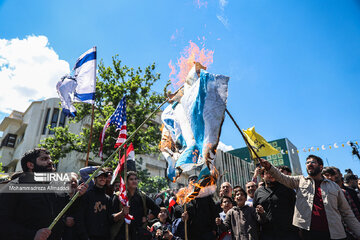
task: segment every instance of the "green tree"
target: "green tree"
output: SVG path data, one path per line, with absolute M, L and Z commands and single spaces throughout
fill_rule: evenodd
M 153 176 L 155 177 L 149 177 L 141 179 L 138 186 L 140 190 L 141 190 L 146 193 L 159 193 L 159 192 L 167 189 L 168 187 L 168 182 L 166 178 L 157 176 Z
M 126 96 L 127 106 L 127 125 L 128 137 L 157 107 L 157 106 L 165 100 L 166 89 L 170 82 L 164 88 L 164 93 L 161 94 L 151 91 L 151 87 L 160 79 L 160 74 L 155 72 L 155 64 L 148 66 L 144 69 L 139 68 L 135 69 L 124 65 L 122 65 L 117 55 L 112 58 L 112 66 L 105 66 L 101 60 L 98 66 L 98 74 L 95 97 L 95 106 L 93 132 L 91 147 L 91 151 L 97 156 L 100 148 L 99 136 L 106 121 L 113 112 L 123 96 Z M 57 127 L 53 129 L 54 135 L 43 140 L 40 146 L 48 148 L 52 157 L 55 161 L 65 157 L 67 153 L 73 150 L 86 153 L 90 134 L 90 129 L 88 125 L 82 129 L 80 135 L 73 134 L 68 131 L 68 127 Z M 160 125 L 151 119 L 134 137 L 131 141 L 133 144 L 136 153 L 145 154 L 158 152 L 158 144 L 161 138 Z M 112 126 L 107 129 L 103 147 L 104 160 L 114 151 L 114 147 L 118 134 L 115 130 L 115 126 Z M 71 122 L 79 122 L 91 116 L 91 110 L 92 106 L 90 104 L 76 103 L 77 115 Z M 118 159 L 116 156 L 113 160 Z

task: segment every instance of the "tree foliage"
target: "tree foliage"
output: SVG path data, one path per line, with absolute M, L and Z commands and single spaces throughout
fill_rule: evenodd
M 168 183 L 166 178 L 165 177 L 153 176 L 154 177 L 149 177 L 141 179 L 138 186 L 140 190 L 141 190 L 146 193 L 158 193 L 168 188 Z
M 148 66 L 144 69 L 139 68 L 135 69 L 122 64 L 117 55 L 112 58 L 112 66 L 105 66 L 101 60 L 98 66 L 98 74 L 95 97 L 95 105 L 92 142 L 91 145 L 91 150 L 97 157 L 100 147 L 100 134 L 107 119 L 111 116 L 122 97 L 126 95 L 127 107 L 127 126 L 128 136 L 156 109 L 158 105 L 166 99 L 165 95 L 168 84 L 164 88 L 164 93 L 161 94 L 151 91 L 151 87 L 160 79 L 160 74 L 155 73 L 155 64 Z M 39 146 L 48 148 L 54 160 L 58 160 L 65 157 L 67 153 L 73 150 L 86 153 L 91 129 L 87 126 L 82 129 L 80 136 L 70 133 L 68 128 L 57 127 L 53 129 L 54 135 L 45 139 Z M 158 124 L 151 119 L 134 137 L 131 141 L 134 146 L 135 152 L 144 154 L 157 152 L 161 134 Z M 103 147 L 104 160 L 114 151 L 114 147 L 118 134 L 113 125 L 107 129 Z M 72 121 L 77 122 L 81 121 L 91 116 L 91 104 L 76 103 L 77 115 Z

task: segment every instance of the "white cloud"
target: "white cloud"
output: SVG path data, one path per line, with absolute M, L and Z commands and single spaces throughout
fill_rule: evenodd
M 226 0 L 219 0 L 219 1 L 220 8 L 223 12 L 225 7 L 228 3 L 228 1 Z
M 0 111 L 9 113 L 13 110 L 25 111 L 29 105 L 31 100 L 42 99 L 52 97 L 57 97 L 56 89 L 55 87 L 58 80 L 65 74 L 70 73 L 70 66 L 66 61 L 60 60 L 58 55 L 50 46 L 46 36 L 28 36 L 24 39 L 0 39 L 0 78 L 1 82 L 0 95 Z
M 225 152 L 235 149 L 230 145 L 227 145 L 220 141 L 219 142 L 219 143 L 217 147 L 217 149 L 222 151 Z
M 226 16 L 224 15 L 217 15 L 218 20 L 228 29 L 229 29 L 229 22 Z
M 221 13 L 216 15 L 218 19 L 226 28 L 227 29 L 229 30 L 229 21 L 225 14 L 225 8 L 228 3 L 228 1 L 226 0 L 219 0 L 220 12 Z

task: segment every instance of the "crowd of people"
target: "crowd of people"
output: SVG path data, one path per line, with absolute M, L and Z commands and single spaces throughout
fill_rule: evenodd
M 139 180 L 135 171 L 127 171 L 127 195 L 129 199 L 129 206 L 124 206 L 119 199 L 119 182 L 111 183 L 113 173 L 111 168 L 103 168 L 96 172 L 99 167 L 87 167 L 80 169 L 79 174 L 71 173 L 71 191 L 64 193 L 45 192 L 41 193 L 0 193 L 0 239 L 12 240 L 18 239 L 25 240 L 29 239 L 42 240 L 46 239 L 81 240 L 150 240 L 154 239 L 197 240 L 261 239 L 265 240 L 310 239 L 360 239 L 360 179 L 349 170 L 344 176 L 337 167 L 325 167 L 321 158 L 310 154 L 306 160 L 306 169 L 308 176 L 292 176 L 291 169 L 285 166 L 275 167 L 264 159 L 260 159 L 260 165 L 255 169 L 253 179 L 243 187 L 233 186 L 228 182 L 221 183 L 218 193 L 204 197 L 198 197 L 183 205 L 177 203 L 176 191 L 169 189 L 151 197 L 138 189 Z M 25 153 L 21 160 L 23 172 L 13 176 L 8 185 L 30 184 L 34 182 L 34 172 L 52 172 L 54 169 L 49 152 L 45 149 L 37 148 Z M 76 192 L 79 192 L 79 197 L 51 230 L 47 228 Z M 190 186 L 197 181 L 197 176 L 193 175 L 187 178 Z M 83 184 L 95 171 L 94 180 L 87 185 Z M 127 216 L 132 216 L 130 224 Z

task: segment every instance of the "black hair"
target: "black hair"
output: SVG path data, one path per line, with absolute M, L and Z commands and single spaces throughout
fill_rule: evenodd
M 129 179 L 129 177 L 134 176 L 137 178 L 138 178 L 137 173 L 134 171 L 131 171 L 127 172 L 127 179 Z
M 335 169 L 332 167 L 324 167 L 322 171 L 322 175 L 327 174 L 332 175 L 330 176 L 335 176 L 336 174 Z
M 36 164 L 36 159 L 40 156 L 41 152 L 44 152 L 46 154 L 50 154 L 50 152 L 45 148 L 37 148 L 30 150 L 26 152 L 25 152 L 20 161 L 21 161 L 21 165 L 24 172 L 28 172 L 29 170 L 29 168 L 27 166 L 27 162 L 31 162 L 34 164 Z
M 221 199 L 220 203 L 222 204 L 225 199 L 228 199 L 233 205 L 233 199 L 231 197 L 227 196 L 223 196 Z
M 276 167 L 280 170 L 284 170 L 290 173 L 292 173 L 291 169 L 287 166 L 283 165 Z
M 311 158 L 315 159 L 316 160 L 318 164 L 323 166 L 323 160 L 319 157 L 315 155 L 310 155 L 305 159 L 307 160 Z
M 247 194 L 245 190 L 241 187 L 240 186 L 239 190 L 238 189 L 235 193 L 235 197 L 238 191 L 239 193 L 239 191 L 242 192 L 246 198 L 247 196 Z
M 239 185 L 237 185 L 233 187 L 233 191 L 234 190 L 237 188 L 241 188 L 241 186 Z

